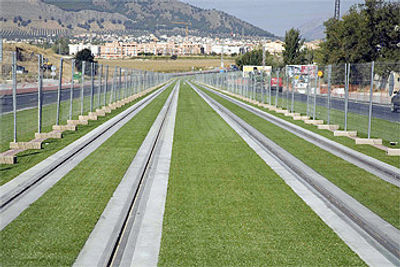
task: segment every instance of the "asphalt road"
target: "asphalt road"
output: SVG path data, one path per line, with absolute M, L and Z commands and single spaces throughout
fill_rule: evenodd
M 373 117 L 395 122 L 400 122 L 400 112 L 390 112 L 390 105 L 373 104 Z M 31 92 L 29 93 L 22 93 L 17 95 L 17 110 L 19 110 L 37 107 L 37 98 L 38 100 L 37 92 Z M 349 112 L 368 116 L 369 104 L 364 102 L 356 102 L 352 100 L 349 100 Z M 13 108 L 12 101 L 12 95 L 2 95 L 0 98 L 0 114 L 12 112 Z M 57 101 L 57 90 L 45 90 L 43 93 L 43 105 L 54 103 Z M 344 99 L 340 98 L 335 98 L 331 97 L 331 108 L 337 110 L 344 111 Z M 70 88 L 66 88 L 61 91 L 61 101 L 67 101 L 70 97 Z M 317 96 L 317 106 L 327 106 L 327 96 Z M 295 93 L 295 101 L 306 103 L 307 99 L 307 95 L 298 93 Z M 73 97 L 74 99 L 80 97 L 81 88 L 79 87 L 74 88 Z M 85 85 L 84 92 L 84 96 L 90 95 L 90 85 Z M 313 96 L 310 96 L 311 112 L 313 109 Z M 281 93 L 280 91 L 279 96 L 286 99 L 286 93 Z M 108 86 L 108 91 L 111 90 L 111 82 Z M 93 103 L 97 103 L 97 98 L 96 96 Z M 95 85 L 94 92 L 97 92 L 97 88 Z M 262 93 L 260 89 L 257 89 L 258 93 Z M 271 95 L 275 96 L 275 89 Z M 289 94 L 289 99 L 291 102 L 291 94 Z M 107 103 L 110 99 L 106 99 Z M 101 102 L 102 104 L 102 97 Z
M 382 119 L 389 121 L 400 122 L 400 112 L 391 112 L 390 105 L 373 104 L 372 113 L 372 117 Z M 356 101 L 350 99 L 348 105 L 348 111 L 352 113 L 364 115 L 368 116 L 369 110 L 369 103 Z M 344 111 L 345 103 L 344 98 L 330 97 L 330 107 L 335 110 Z M 317 112 L 319 106 L 327 107 L 328 96 L 317 96 L 316 102 L 317 106 Z M 302 102 L 306 105 L 307 99 L 307 95 L 305 94 L 295 93 L 295 101 Z M 311 95 L 309 100 L 311 113 L 313 110 L 314 96 Z M 286 101 L 287 96 L 285 91 L 284 93 L 280 92 L 279 94 L 279 98 L 283 97 Z M 291 98 L 292 96 L 290 91 L 289 96 L 289 107 L 290 109 Z M 272 96 L 275 96 L 276 91 L 274 89 L 272 92 Z M 261 93 L 261 90 L 256 90 L 260 93 Z
M 29 92 L 25 93 L 17 94 L 17 110 L 20 110 L 32 108 L 36 108 L 38 104 L 38 96 L 37 92 Z M 8 113 L 13 111 L 13 102 L 12 95 L 2 95 L 0 98 L 0 114 Z M 58 94 L 56 90 L 44 90 L 42 93 L 42 102 L 44 106 L 49 104 L 56 103 Z M 70 98 L 70 88 L 65 88 L 61 90 L 61 101 L 68 101 Z M 81 94 L 81 87 L 75 87 L 73 91 L 73 99 L 80 98 Z M 89 96 L 91 89 L 90 85 L 85 85 L 84 90 L 84 96 Z M 111 91 L 111 82 L 107 87 L 107 92 Z M 103 91 L 100 99 L 100 103 L 103 103 Z M 94 89 L 94 93 L 96 93 L 99 87 L 95 86 Z M 97 103 L 97 94 L 94 97 L 94 103 Z M 106 99 L 106 103 L 108 103 L 110 99 Z

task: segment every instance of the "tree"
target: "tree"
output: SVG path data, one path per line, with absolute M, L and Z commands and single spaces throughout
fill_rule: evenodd
M 60 38 L 53 44 L 52 49 L 55 53 L 62 55 L 68 55 L 69 53 L 69 48 L 68 43 L 69 45 L 69 40 L 66 38 Z
M 242 70 L 244 65 L 250 65 L 261 66 L 262 64 L 262 60 L 263 56 L 262 53 L 262 49 L 258 49 L 246 53 L 236 58 L 235 62 L 237 66 Z M 267 66 L 275 66 L 279 63 L 277 62 L 276 62 L 271 54 L 267 51 L 265 51 L 266 55 L 265 56 L 265 62 Z
M 321 43 L 321 47 L 316 56 L 318 62 L 322 64 L 334 64 L 351 62 L 352 63 L 362 63 L 374 61 L 391 61 L 396 62 L 400 61 L 399 37 L 400 33 L 400 2 L 388 2 L 381 0 L 366 0 L 364 4 L 356 5 L 352 7 L 347 15 L 343 16 L 342 20 L 330 19 L 324 23 L 325 26 L 326 40 Z
M 75 57 L 75 61 L 76 67 L 78 71 L 82 71 L 82 62 L 85 61 L 86 61 L 85 73 L 87 74 L 90 73 L 90 63 L 94 62 L 95 63 L 94 57 L 91 52 L 90 49 L 85 48 L 77 53 Z
M 305 55 L 306 55 L 305 51 L 302 49 L 304 44 L 304 39 L 301 38 L 300 31 L 296 29 L 292 28 L 288 31 L 286 31 L 285 38 L 285 44 L 283 45 L 284 49 L 283 54 L 283 60 L 285 65 L 294 65 L 307 64 L 306 59 Z

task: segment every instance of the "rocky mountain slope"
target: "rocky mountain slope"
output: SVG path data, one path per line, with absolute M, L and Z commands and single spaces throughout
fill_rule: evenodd
M 17 32 L 34 35 L 57 34 L 71 34 L 91 32 L 102 33 L 116 32 L 121 33 L 135 33 L 140 34 L 145 32 L 175 34 L 185 34 L 186 25 L 182 23 L 189 23 L 189 34 L 204 36 L 232 34 L 250 36 L 261 36 L 275 38 L 273 34 L 254 26 L 235 17 L 220 11 L 203 9 L 175 0 L 20 0 L 16 1 L 10 0 L 2 0 L 0 4 L 0 27 L 5 35 Z

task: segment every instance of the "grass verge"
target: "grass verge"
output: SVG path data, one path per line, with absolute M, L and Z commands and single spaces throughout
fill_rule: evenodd
M 17 112 L 17 137 L 19 142 L 24 142 L 33 140 L 38 127 L 37 125 L 38 109 L 36 108 L 31 108 L 29 109 L 21 110 Z M 0 151 L 5 151 L 9 149 L 9 143 L 13 141 L 13 128 L 14 126 L 13 113 L 0 114 L 0 123 L 1 127 L 0 132 Z M 56 124 L 57 104 L 52 102 L 51 104 L 44 104 L 42 108 L 42 132 L 49 132 L 52 130 L 52 126 Z M 70 103 L 68 99 L 60 101 L 60 125 L 66 124 L 69 117 L 69 107 Z M 78 119 L 79 115 L 81 115 L 81 101 L 80 97 L 73 98 L 72 119 Z M 83 100 L 84 105 L 84 109 L 83 115 L 87 115 L 90 110 L 90 96 L 86 95 Z M 94 95 L 93 111 L 96 110 L 98 95 Z M 109 101 L 110 92 L 108 92 L 106 96 L 107 104 Z M 102 97 L 100 103 L 102 103 L 103 99 Z M 89 88 L 85 88 L 86 92 Z M 123 95 L 126 92 L 122 92 Z
M 2 246 L 1 252 L 2 266 L 71 266 L 87 239 L 113 193 L 126 171 L 172 89 L 172 85 L 168 90 L 164 92 L 110 138 L 35 202 L 1 232 Z
M 325 177 L 367 207 L 396 227 L 400 229 L 400 189 L 397 187 L 338 157 L 273 124 L 268 122 L 254 114 L 204 89 L 203 91 L 254 127 L 267 137 Z
M 163 233 L 159 261 L 159 266 L 280 266 L 295 265 L 314 266 L 363 265 L 363 263 L 344 243 L 265 163 L 193 90 L 184 84 L 180 91 L 166 206 L 163 225 Z
M 102 124 L 106 121 L 112 118 L 125 110 L 139 101 L 145 97 L 145 95 L 135 100 L 130 103 L 125 105 L 109 114 L 104 117 L 98 117 L 98 121 L 89 121 L 88 125 L 77 125 L 77 131 L 67 131 L 63 133 L 63 138 L 59 139 L 47 139 L 43 144 L 43 148 L 40 150 L 27 150 L 22 152 L 17 155 L 18 159 L 18 163 L 13 165 L 4 164 L 0 164 L 0 185 L 3 185 L 17 176 L 58 151 L 83 136 L 89 132 Z

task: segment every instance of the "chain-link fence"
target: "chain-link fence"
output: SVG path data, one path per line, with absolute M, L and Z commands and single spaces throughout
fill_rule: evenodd
M 309 117 L 315 120 L 323 120 L 325 124 L 334 125 L 342 130 L 351 131 L 357 131 L 358 137 L 379 138 L 389 142 L 400 142 L 400 87 L 400 63 L 380 63 L 372 62 L 359 64 L 315 65 L 290 65 L 283 68 L 273 68 L 262 73 L 253 73 L 247 76 L 240 72 L 197 75 L 196 80 L 248 98 L 249 100 L 267 104 Z
M 33 140 L 36 133 L 52 131 L 53 125 L 60 125 L 67 124 L 67 120 L 79 119 L 79 115 L 86 115 L 112 103 L 162 83 L 169 79 L 169 75 L 125 68 L 106 66 L 97 63 L 85 62 L 77 62 L 73 59 L 64 59 L 60 58 L 57 64 L 52 64 L 41 55 L 19 51 L 4 51 L 1 64 L 0 89 L 0 118 L 1 132 L 0 140 L 1 151 L 8 150 L 10 142 L 20 142 Z

